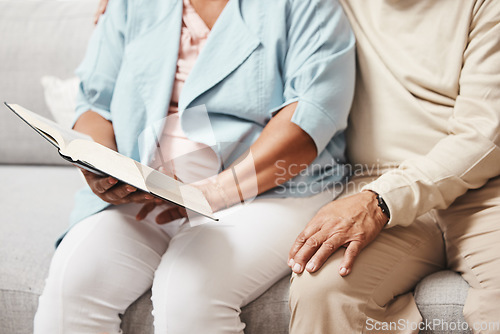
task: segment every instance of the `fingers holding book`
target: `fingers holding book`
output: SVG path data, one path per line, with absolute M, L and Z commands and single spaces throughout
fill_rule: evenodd
M 110 176 L 100 176 L 86 170 L 82 169 L 81 170 L 89 186 L 94 193 L 105 202 L 116 205 L 134 202 L 135 203 L 144 203 L 152 201 L 155 201 L 154 196 L 146 193 L 130 185 L 125 184 Z
M 144 204 L 136 216 L 136 220 L 142 220 L 146 218 L 155 208 L 160 207 L 162 208 L 162 211 L 157 214 L 155 218 L 155 222 L 160 225 L 168 223 L 181 218 L 187 217 L 187 213 L 185 208 L 176 205 L 165 201 L 161 201 L 160 203 L 152 201 Z
M 123 183 L 112 177 L 108 176 L 101 176 L 81 168 L 81 170 L 91 190 L 101 199 L 108 203 L 116 205 L 131 203 L 140 203 L 144 204 L 136 217 L 137 220 L 142 220 L 146 218 L 148 214 L 158 207 L 163 209 L 155 218 L 156 223 L 161 224 L 165 224 L 177 219 L 182 218 L 187 216 L 186 209 L 162 200 L 158 199 L 151 195 L 130 185 Z

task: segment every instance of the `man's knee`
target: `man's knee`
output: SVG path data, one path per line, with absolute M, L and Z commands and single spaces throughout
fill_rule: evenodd
M 371 296 L 363 295 L 362 291 L 368 291 L 367 286 L 363 284 L 364 280 L 361 279 L 364 273 L 362 270 L 354 270 L 346 277 L 339 276 L 338 269 L 342 259 L 343 252 L 338 252 L 338 255 L 334 254 L 318 272 L 311 274 L 307 272 L 297 275 L 293 274 L 290 290 L 289 304 L 291 311 L 291 320 L 290 333 L 336 333 L 359 332 L 363 322 L 365 305 Z
M 299 275 L 293 274 L 291 281 L 290 292 L 290 305 L 292 309 L 299 303 L 308 308 L 327 303 L 331 304 L 330 296 L 338 300 L 341 295 L 347 295 L 357 287 L 350 282 L 357 272 L 352 273 L 346 277 L 341 277 L 338 271 L 338 267 L 342 258 L 341 254 L 335 253 L 323 266 L 319 271 L 312 273 L 305 272 Z

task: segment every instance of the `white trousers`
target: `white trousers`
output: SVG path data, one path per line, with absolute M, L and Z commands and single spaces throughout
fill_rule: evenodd
M 189 223 L 179 220 L 163 226 L 154 223 L 154 211 L 145 221 L 136 221 L 135 216 L 141 206 L 131 204 L 111 208 L 88 218 L 72 228 L 55 252 L 35 319 L 35 334 L 121 333 L 119 316 L 139 297 L 152 286 L 152 296 L 155 333 L 182 334 L 202 333 L 207 334 L 242 333 L 245 326 L 239 319 L 240 308 L 253 300 L 289 272 L 286 262 L 289 249 L 297 236 L 319 208 L 332 199 L 332 193 L 327 192 L 308 198 L 261 199 L 223 211 L 219 223 L 198 216 Z

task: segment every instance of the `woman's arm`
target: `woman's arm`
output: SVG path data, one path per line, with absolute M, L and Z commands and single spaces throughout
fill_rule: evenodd
M 195 185 L 204 193 L 214 212 L 224 209 L 269 190 L 295 176 L 315 159 L 317 155 L 316 147 L 312 138 L 297 125 L 291 121 L 294 112 L 297 106 L 297 101 L 285 107 L 277 113 L 265 127 L 256 142 L 250 147 L 249 152 L 215 177 L 201 182 Z M 163 224 L 187 215 L 186 211 L 179 207 L 169 205 L 166 209 L 156 217 L 156 223 Z M 137 216 L 139 220 L 143 219 L 156 207 L 156 203 L 148 203 L 140 211 Z
M 252 146 L 247 154 L 218 175 L 214 182 L 201 184 L 201 187 L 216 211 L 222 209 L 256 196 L 285 182 L 298 174 L 316 158 L 317 154 L 315 143 L 309 135 L 291 120 L 297 106 L 297 101 L 285 107 L 273 117 L 263 130 L 260 136 Z
M 105 10 L 108 14 L 99 18 L 100 22 L 89 43 L 84 60 L 77 69 L 77 74 L 81 80 L 77 100 L 75 130 L 89 135 L 97 142 L 113 150 L 117 150 L 110 108 L 116 78 L 120 70 L 124 50 L 127 13 L 127 1 L 112 1 L 107 7 L 107 1 L 102 0 L 97 15 Z M 124 184 L 111 177 L 102 177 L 82 169 L 84 176 L 91 189 L 99 198 L 111 204 L 122 204 L 132 202 L 146 202 L 152 199 L 151 195 L 146 194 L 129 185 Z
M 100 198 L 106 202 L 117 205 L 132 202 L 143 203 L 154 198 L 150 195 L 146 194 L 129 185 L 120 182 L 112 177 L 102 177 L 81 168 L 81 170 L 91 190 Z M 112 123 L 97 113 L 90 110 L 81 115 L 76 122 L 73 128 L 77 131 L 91 136 L 96 142 L 116 151 L 117 147 Z
M 75 123 L 73 127 L 74 130 L 88 135 L 93 138 L 93 140 L 113 150 L 117 151 L 117 149 L 113 127 L 112 122 L 106 119 L 97 113 L 90 110 L 82 114 Z

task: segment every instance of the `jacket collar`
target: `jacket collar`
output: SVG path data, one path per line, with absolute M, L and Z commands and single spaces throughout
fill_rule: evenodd
M 249 29 L 246 25 L 241 15 L 240 0 L 230 0 L 216 22 L 211 31 L 209 37 L 192 70 L 186 81 L 180 96 L 179 106 L 179 110 L 182 111 L 189 107 L 194 100 L 223 80 L 240 66 L 254 51 L 259 46 L 260 40 Z
M 210 33 L 209 37 L 192 70 L 186 81 L 180 96 L 179 111 L 183 112 L 194 101 L 200 96 L 219 83 L 238 68 L 255 51 L 261 42 L 246 25 L 241 15 L 239 0 L 230 0 L 216 22 Z M 182 20 L 183 0 L 171 0 L 175 3 L 165 16 L 151 29 L 140 36 L 131 56 L 141 63 L 137 70 L 141 72 L 136 75 L 139 93 L 143 99 L 150 121 L 162 119 L 169 105 L 176 71 Z

